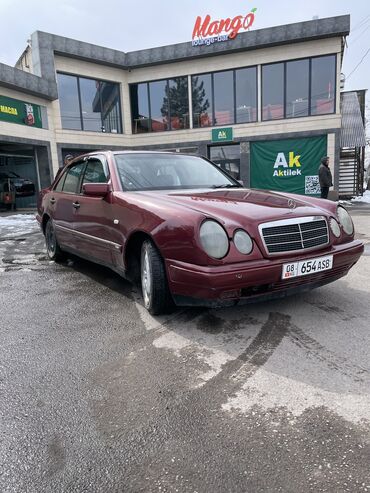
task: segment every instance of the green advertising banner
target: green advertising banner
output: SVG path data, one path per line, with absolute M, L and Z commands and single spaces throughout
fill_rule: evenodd
M 278 140 L 251 143 L 251 187 L 307 195 L 320 195 L 320 190 L 318 176 L 318 170 L 322 157 L 327 155 L 327 136 L 320 136 L 309 138 Z
M 34 104 L 11 98 L 0 95 L 0 121 L 4 121 L 14 123 L 40 128 L 42 128 L 42 124 L 41 109 L 39 105 Z

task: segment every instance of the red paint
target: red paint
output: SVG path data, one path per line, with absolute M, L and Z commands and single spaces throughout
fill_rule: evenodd
M 107 159 L 110 173 L 109 186 L 89 184 L 87 189 L 98 194 L 108 191 L 104 197 L 82 194 L 70 194 L 54 191 L 52 186 L 41 191 L 38 204 L 38 220 L 41 225 L 45 214 L 52 218 L 56 227 L 57 240 L 62 248 L 109 267 L 125 276 L 130 268 L 126 251 L 131 239 L 138 233 L 146 235 L 155 243 L 165 263 L 170 292 L 175 295 L 201 300 L 223 300 L 238 299 L 243 295 L 242 290 L 261 285 L 266 286 L 267 293 L 284 292 L 292 284 L 309 286 L 319 278 L 319 282 L 330 282 L 339 268 L 339 277 L 345 274 L 358 259 L 363 251 L 363 243 L 343 234 L 339 240 L 330 233 L 330 244 L 315 251 L 271 256 L 266 253 L 257 227 L 260 223 L 287 218 L 320 215 L 328 219 L 336 214 L 336 203 L 329 201 L 290 194 L 246 189 L 210 189 L 205 191 L 189 190 L 140 191 L 134 192 L 123 191 L 116 170 L 113 154 L 109 152 L 98 152 Z M 201 247 L 198 229 L 205 218 L 214 218 L 222 224 L 231 239 L 235 230 L 241 228 L 245 229 L 253 239 L 254 247 L 252 253 L 246 256 L 237 251 L 232 241 L 227 255 L 221 260 L 210 258 Z M 321 256 L 331 253 L 334 257 L 333 269 L 315 275 L 281 281 L 282 263 Z M 296 204 L 295 210 L 289 209 L 288 201 L 292 197 Z
M 246 16 L 238 15 L 231 19 L 229 18 L 213 21 L 211 23 L 211 16 L 207 14 L 203 20 L 199 15 L 197 18 L 193 30 L 192 39 L 199 38 L 203 38 L 220 35 L 223 32 L 229 35 L 229 39 L 234 39 L 242 28 L 246 30 L 252 26 L 255 17 L 254 12 L 249 12 Z

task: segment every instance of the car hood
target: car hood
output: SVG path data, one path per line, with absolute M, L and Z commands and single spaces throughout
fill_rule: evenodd
M 207 216 L 220 220 L 225 223 L 231 222 L 246 225 L 252 223 L 259 223 L 276 219 L 280 219 L 314 215 L 326 215 L 331 212 L 326 207 L 312 203 L 310 198 L 304 198 L 297 195 L 266 191 L 245 189 L 216 189 L 218 190 L 162 191 L 140 192 L 148 198 L 149 195 L 151 200 L 165 202 L 175 205 L 184 206 L 199 212 Z

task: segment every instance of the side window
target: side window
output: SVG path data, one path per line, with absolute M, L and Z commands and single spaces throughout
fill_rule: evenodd
M 85 162 L 81 162 L 74 165 L 68 169 L 64 182 L 63 188 L 63 192 L 70 193 L 79 193 L 81 176 L 85 166 Z
M 108 173 L 105 167 L 102 162 L 98 159 L 89 159 L 86 168 L 83 180 L 83 183 L 106 183 L 108 180 Z
M 54 188 L 54 191 L 59 192 L 61 192 L 62 191 L 65 179 L 67 173 L 63 172 L 65 173 L 59 173 L 62 175 Z

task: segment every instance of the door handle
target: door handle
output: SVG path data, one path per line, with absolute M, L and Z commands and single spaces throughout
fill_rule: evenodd
M 75 202 L 72 204 L 75 209 L 81 208 L 80 207 L 80 203 L 79 202 Z
M 55 204 L 56 200 L 53 196 L 50 200 L 50 204 Z

